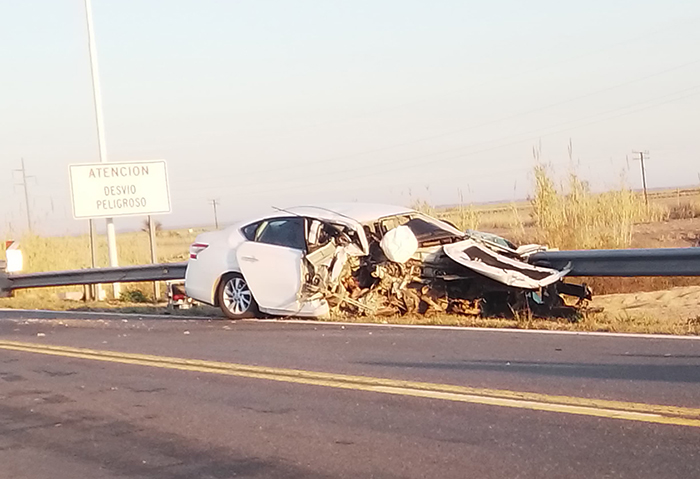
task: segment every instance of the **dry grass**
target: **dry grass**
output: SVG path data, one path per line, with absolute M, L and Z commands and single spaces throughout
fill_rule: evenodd
M 632 293 L 658 291 L 668 290 L 677 287 L 695 286 L 700 285 L 700 278 L 696 277 L 576 277 L 575 282 L 589 284 L 595 296 L 602 295 Z
M 415 210 L 426 214 L 432 216 L 436 216 L 437 212 L 436 207 L 426 200 L 422 199 L 417 199 L 412 201 L 410 207 Z
M 651 192 L 649 196 L 650 204 L 648 208 L 641 194 L 623 186 L 616 190 L 594 195 L 586 183 L 574 174 L 570 174 L 566 184 L 557 186 L 550 171 L 540 165 L 535 168 L 534 197 L 528 202 L 494 205 L 476 210 L 483 230 L 502 235 L 516 243 L 539 243 L 561 249 L 592 249 L 607 248 L 700 246 L 700 231 L 697 224 L 683 221 L 700 217 L 700 189 L 682 189 Z M 700 277 L 676 277 L 660 278 L 636 277 L 632 278 L 576 278 L 588 283 L 596 294 L 605 294 L 663 290 L 681 286 L 700 285 Z M 459 215 L 459 207 L 438 211 L 438 216 L 454 222 Z
M 488 209 L 474 209 L 474 215 L 478 216 L 482 229 L 503 234 L 516 242 L 536 242 L 560 249 L 582 249 L 625 248 L 631 245 L 635 225 L 664 220 L 669 217 L 669 207 L 661 202 L 652 202 L 648 208 L 641 195 L 625 187 L 600 194 L 592 193 L 588 184 L 573 173 L 569 175 L 567 183 L 558 187 L 550 171 L 541 164 L 534 168 L 535 181 L 533 198 L 528 202 L 493 205 Z M 436 212 L 439 217 L 457 223 L 464 206 Z
M 623 186 L 616 190 L 601 194 L 591 193 L 588 185 L 574 174 L 570 175 L 566 184 L 557 186 L 552 174 L 543 167 L 538 167 L 534 197 L 527 201 L 484 205 L 469 205 L 478 220 L 478 229 L 502 235 L 517 243 L 539 242 L 561 249 L 651 247 L 669 246 L 653 241 L 645 241 L 637 233 L 647 225 L 661 224 L 670 220 L 700 218 L 700 189 L 673 189 L 649 193 L 650 207 L 646 207 L 642 194 Z M 438 217 L 459 225 L 460 211 L 466 207 L 462 205 L 455 207 L 433 210 Z
M 0 308 L 32 310 L 39 309 L 55 311 L 100 312 L 105 312 L 127 314 L 154 315 L 194 316 L 223 319 L 223 315 L 219 309 L 204 305 L 188 309 L 176 310 L 167 307 L 166 303 L 153 304 L 135 303 L 117 300 L 97 301 L 67 301 L 58 299 L 55 295 L 39 299 L 32 295 L 19 295 L 12 298 L 0 298 Z
M 631 246 L 633 229 L 635 224 L 665 220 L 668 213 L 663 207 L 653 204 L 648 206 L 638 194 L 624 187 L 617 190 L 599 194 L 592 194 L 588 185 L 573 173 L 569 175 L 567 188 L 556 188 L 554 182 L 544 166 L 538 164 L 535 168 L 535 194 L 532 201 L 539 242 L 561 249 L 596 249 L 625 248 Z
M 502 231 L 514 234 L 520 227 L 527 228 L 533 226 L 532 217 L 532 208 L 529 202 L 512 202 L 494 205 L 487 205 L 461 204 L 455 207 L 439 209 L 435 210 L 435 216 L 453 223 L 458 226 L 465 225 L 464 229 L 479 229 L 485 231 Z
M 91 257 L 89 235 L 61 237 L 44 237 L 33 235 L 26 235 L 20 239 L 21 248 L 24 254 L 24 272 L 54 271 L 87 268 L 91 266 Z M 189 245 L 193 242 L 197 232 L 190 233 L 186 230 L 160 232 L 156 237 L 156 242 L 159 262 L 174 262 L 186 260 Z M 121 233 L 117 239 L 119 260 L 121 265 L 132 265 L 147 264 L 151 262 L 149 241 L 148 234 L 143 232 Z M 97 266 L 108 266 L 108 252 L 105 236 L 99 236 L 97 243 Z
M 688 202 L 684 202 L 677 205 L 671 206 L 671 207 L 668 213 L 668 219 L 691 219 L 700 217 L 700 207 L 696 204 Z
M 91 257 L 89 236 L 43 237 L 35 235 L 26 235 L 20 239 L 20 244 L 24 258 L 24 272 L 56 271 L 87 268 L 91 267 Z M 179 231 L 159 231 L 156 237 L 158 262 L 178 262 L 186 260 L 189 246 L 201 231 L 177 230 Z M 120 233 L 117 237 L 119 264 L 125 266 L 151 263 L 149 235 L 145 232 Z M 44 302 L 54 299 L 57 292 L 72 291 L 84 291 L 82 286 L 51 288 L 17 291 L 15 300 L 26 301 L 32 307 L 43 307 Z M 97 243 L 97 267 L 108 266 L 108 250 L 105 236 L 99 236 Z M 148 283 L 124 284 L 124 290 L 140 290 L 152 298 L 152 285 Z M 0 300 L 0 307 L 15 307 L 4 304 L 8 301 Z

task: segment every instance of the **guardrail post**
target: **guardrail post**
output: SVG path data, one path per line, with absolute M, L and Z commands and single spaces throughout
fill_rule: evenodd
M 0 270 L 0 297 L 5 298 L 12 296 L 12 281 L 8 277 L 5 271 L 3 266 Z

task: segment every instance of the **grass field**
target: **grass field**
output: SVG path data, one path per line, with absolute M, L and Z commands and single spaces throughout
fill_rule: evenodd
M 24 272 L 60 271 L 64 270 L 90 268 L 92 263 L 89 236 L 44 237 L 35 235 L 26 235 L 19 240 L 24 259 Z M 203 229 L 193 230 L 160 231 L 156 236 L 158 262 L 168 263 L 186 261 L 189 246 Z M 145 232 L 130 232 L 117 235 L 118 253 L 119 261 L 121 266 L 151 264 L 151 259 L 149 235 Z M 12 301 L 19 301 L 25 304 L 32 301 L 44 303 L 55 298 L 57 292 L 72 291 L 83 291 L 81 285 L 72 287 L 47 288 L 15 292 L 16 298 L 9 300 L 0 300 L 0 307 L 11 307 Z M 108 266 L 108 252 L 106 238 L 99 235 L 96 247 L 98 267 Z M 148 296 L 152 296 L 152 284 L 133 283 L 124 285 L 123 291 L 142 291 Z M 161 286 L 161 292 L 166 290 Z
M 33 235 L 28 235 L 21 238 L 20 242 L 24 257 L 26 272 L 50 271 L 87 268 L 91 266 L 91 256 L 89 236 L 44 237 Z M 177 230 L 179 231 L 162 231 L 157 234 L 156 241 L 159 262 L 177 262 L 186 260 L 189 246 L 194 240 L 199 231 Z M 147 264 L 151 262 L 149 236 L 145 231 L 118 234 L 118 256 L 121 265 L 132 265 Z M 97 266 L 108 266 L 108 253 L 106 240 L 105 236 L 99 236 L 97 243 Z

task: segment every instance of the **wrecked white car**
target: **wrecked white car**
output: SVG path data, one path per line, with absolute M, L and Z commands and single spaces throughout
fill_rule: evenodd
M 331 313 L 364 315 L 446 312 L 465 314 L 506 315 L 525 309 L 541 316 L 566 315 L 576 310 L 564 303 L 561 294 L 577 297 L 580 304 L 591 297 L 587 286 L 562 282 L 568 272 L 533 266 L 527 263 L 527 256 L 543 248 L 534 244 L 518 248 L 501 238 L 473 231 L 463 232 L 446 223 L 413 210 L 395 206 L 350 203 L 337 205 L 293 207 L 264 217 L 242 222 L 227 229 L 200 235 L 191 246 L 185 284 L 187 295 L 201 302 L 219 306 L 228 318 L 236 319 L 257 316 L 261 314 L 324 318 Z

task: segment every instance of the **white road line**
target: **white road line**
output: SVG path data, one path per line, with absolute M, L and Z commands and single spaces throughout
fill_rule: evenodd
M 520 334 L 544 334 L 555 335 L 604 337 L 613 338 L 656 339 L 689 340 L 700 340 L 700 336 L 688 335 L 679 335 L 597 332 L 500 328 L 432 325 L 410 325 L 385 323 L 341 322 L 296 319 L 244 319 L 232 323 L 270 323 L 324 326 L 339 326 L 370 327 L 401 329 L 432 330 L 474 332 L 490 332 Z M 36 313 L 64 315 L 68 317 L 62 319 L 76 319 L 69 316 L 88 316 L 103 315 L 109 317 L 121 317 L 141 319 L 199 320 L 197 321 L 229 322 L 222 317 L 169 315 L 140 313 L 127 313 L 71 311 L 31 310 L 9 309 L 0 308 L 0 312 L 13 312 L 27 314 Z M 48 318 L 28 318 L 20 319 L 25 321 L 36 320 L 52 320 Z
M 455 326 L 427 325 L 412 325 L 381 323 L 341 322 L 304 320 L 298 319 L 263 319 L 261 320 L 244 320 L 247 321 L 273 323 L 285 323 L 315 325 L 338 326 L 366 326 L 386 328 L 439 330 L 483 332 L 513 333 L 566 335 L 575 336 L 592 336 L 618 338 L 661 339 L 688 340 L 700 340 L 700 336 L 693 336 L 654 334 L 630 333 L 594 332 L 578 331 L 544 330 L 528 329 L 502 328 Z

